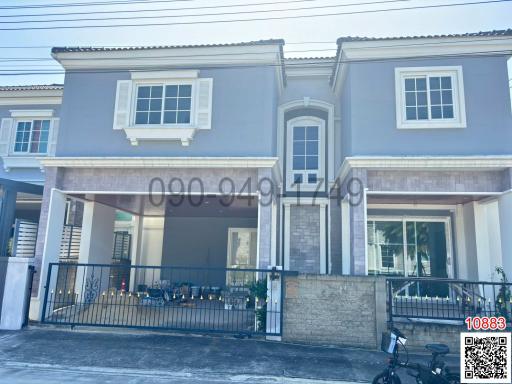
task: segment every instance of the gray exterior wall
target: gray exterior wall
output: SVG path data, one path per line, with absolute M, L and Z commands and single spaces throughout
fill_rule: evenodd
M 129 72 L 93 73 L 66 73 L 62 110 L 61 127 L 58 139 L 56 156 L 256 156 L 274 156 L 276 152 L 276 133 L 277 81 L 274 67 L 249 68 L 234 68 L 200 69 L 200 77 L 213 78 L 212 129 L 197 132 L 189 147 L 183 147 L 181 143 L 168 141 L 162 142 L 140 141 L 138 146 L 131 145 L 123 130 L 113 130 L 113 120 L 117 80 L 130 79 Z
M 281 104 L 296 100 L 301 100 L 306 97 L 327 102 L 334 104 L 336 103 L 336 97 L 333 92 L 329 83 L 329 77 L 316 76 L 314 77 L 292 77 L 287 79 L 287 84 L 280 98 L 280 102 Z
M 401 61 L 372 62 L 351 64 L 340 98 L 343 136 L 341 143 L 337 143 L 337 148 L 341 145 L 343 156 L 372 155 L 495 155 L 512 153 L 512 118 L 507 70 L 506 57 L 463 57 L 455 58 Z M 397 129 L 395 110 L 395 67 L 454 66 L 462 65 L 464 82 L 467 128 L 459 129 Z
M 43 172 L 38 168 L 14 168 L 7 172 L 4 169 L 2 160 L 0 157 L 0 178 L 12 179 L 12 180 L 29 182 L 43 185 L 45 177 Z M 61 106 L 59 105 L 33 105 L 4 105 L 0 106 L 0 120 L 4 118 L 11 118 L 11 110 L 48 110 L 50 109 L 54 111 L 54 117 L 59 117 Z

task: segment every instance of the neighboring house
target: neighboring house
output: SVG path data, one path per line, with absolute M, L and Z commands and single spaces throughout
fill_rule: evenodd
M 476 34 L 401 38 L 340 38 L 336 58 L 284 59 L 282 39 L 237 44 L 140 48 L 53 48 L 53 56 L 66 70 L 60 126 L 54 155 L 40 160 L 45 170 L 45 183 L 35 260 L 37 270 L 31 310 L 35 317 L 41 319 L 46 280 L 49 263 L 58 261 L 67 200 L 83 201 L 82 237 L 78 262 L 111 264 L 114 232 L 130 235 L 128 265 L 159 266 L 261 268 L 280 266 L 284 269 L 315 274 L 389 275 L 487 280 L 495 279 L 494 268 L 501 265 L 512 276 L 510 229 L 512 225 L 512 119 L 507 69 L 511 30 Z M 139 273 L 114 278 L 130 291 L 141 285 Z M 153 272 L 152 281 L 167 280 L 164 269 Z M 209 284 L 221 286 L 226 280 L 224 274 Z M 230 204 L 223 204 L 218 198 L 227 198 Z
M 6 256 L 35 257 L 35 244 L 45 177 L 43 167 L 37 158 L 55 155 L 55 147 L 59 126 L 59 116 L 63 85 L 51 85 L 43 86 L 0 86 L 0 188 L 1 192 L 0 203 L 0 255 L 2 261 L 0 265 L 0 311 L 1 313 L 4 285 L 8 265 Z
M 0 87 L 0 117 L 1 121 L 0 134 L 0 183 L 2 190 L 2 221 L 0 231 L 0 242 L 1 256 L 12 254 L 15 248 L 8 242 L 12 234 L 11 228 L 16 219 L 23 219 L 37 224 L 39 220 L 39 214 L 43 187 L 45 178 L 44 169 L 38 158 L 55 156 L 56 140 L 59 128 L 59 115 L 63 89 L 62 85 L 37 86 L 8 86 Z

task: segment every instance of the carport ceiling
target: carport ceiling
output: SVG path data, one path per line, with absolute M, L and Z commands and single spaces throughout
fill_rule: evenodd
M 411 204 L 448 205 L 452 205 L 463 204 L 488 198 L 492 196 L 492 194 L 486 195 L 439 195 L 435 194 L 429 195 L 379 195 L 372 195 L 369 192 L 367 200 L 368 204 Z

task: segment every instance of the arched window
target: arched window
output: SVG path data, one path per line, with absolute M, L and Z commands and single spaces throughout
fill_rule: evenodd
M 319 185 L 324 185 L 325 174 L 325 124 L 324 120 L 316 117 L 305 116 L 292 119 L 288 121 L 287 130 L 287 174 L 286 178 L 288 187 L 302 191 L 307 190 L 316 190 Z

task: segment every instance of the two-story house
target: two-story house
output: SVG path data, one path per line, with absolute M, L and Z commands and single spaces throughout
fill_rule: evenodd
M 336 58 L 284 59 L 282 39 L 222 45 L 115 48 L 53 48 L 53 57 L 66 69 L 58 138 L 50 155 L 39 160 L 44 167 L 45 183 L 35 256 L 36 274 L 31 310 L 34 318 L 41 319 L 46 286 L 58 284 L 48 274 L 49 264 L 59 261 L 63 225 L 70 201 L 83 203 L 79 264 L 111 264 L 115 233 L 122 231 L 130 235 L 126 265 L 261 269 L 277 266 L 287 270 L 316 274 L 387 275 L 492 280 L 495 266 L 503 266 L 512 277 L 511 240 L 507 235 L 512 224 L 512 117 L 507 70 L 511 46 L 511 30 L 475 34 L 398 38 L 339 38 Z M 115 283 L 133 292 L 144 281 L 169 280 L 165 269 L 130 274 Z M 227 281 L 221 273 L 209 284 L 221 286 Z

